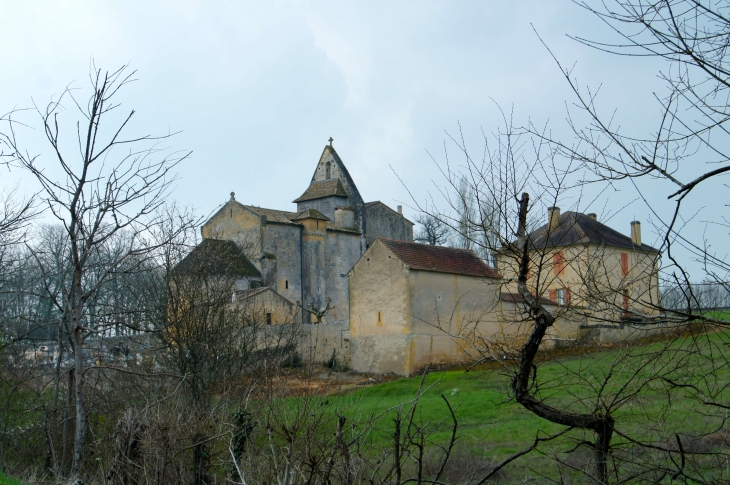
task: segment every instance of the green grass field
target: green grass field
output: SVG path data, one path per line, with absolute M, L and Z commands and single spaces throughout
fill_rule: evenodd
M 714 368 L 718 360 L 708 357 L 729 351 L 730 331 L 697 338 L 685 338 L 629 348 L 619 348 L 544 361 L 538 368 L 539 395 L 551 404 L 578 412 L 591 412 L 602 384 L 601 399 L 612 406 L 617 430 L 632 437 L 662 443 L 669 442 L 675 434 L 689 437 L 711 432 L 724 418 L 716 409 L 702 409 L 710 413 L 694 413 L 702 404 L 693 393 L 679 389 L 671 391 L 671 401 L 667 399 L 668 384 L 663 378 L 679 382 Z M 374 449 L 389 447 L 392 441 L 393 419 L 398 408 L 409 409 L 423 380 L 423 388 L 416 412 L 416 421 L 422 424 L 429 423 L 435 430 L 431 436 L 433 443 L 445 443 L 452 432 L 448 408 L 441 395 L 445 396 L 456 411 L 461 446 L 497 462 L 531 445 L 538 433 L 544 436 L 560 431 L 562 427 L 541 419 L 510 399 L 510 378 L 505 370 L 498 367 L 490 370 L 433 372 L 424 377 L 404 378 L 335 396 L 321 397 L 322 401 L 363 429 L 370 427 L 367 438 Z M 574 433 L 572 439 L 553 442 L 542 446 L 542 451 L 525 462 L 533 465 L 547 459 L 543 453 L 562 453 L 573 447 L 576 439 L 593 440 L 592 434 Z M 721 365 L 712 372 L 712 381 L 721 384 L 730 382 L 729 365 Z M 726 389 L 715 397 L 725 403 L 730 402 L 730 392 Z M 620 436 L 614 435 L 614 445 L 628 444 Z M 707 417 L 714 412 L 718 418 Z

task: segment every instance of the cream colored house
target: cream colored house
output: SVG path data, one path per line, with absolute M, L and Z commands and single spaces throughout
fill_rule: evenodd
M 473 362 L 483 347 L 481 339 L 501 331 L 497 310 L 500 304 L 501 276 L 469 250 L 419 244 L 380 238 L 375 240 L 349 273 L 350 285 L 350 367 L 358 372 L 389 373 L 411 375 L 429 365 L 444 365 Z
M 658 314 L 657 308 L 659 301 L 658 266 L 659 251 L 643 243 L 641 239 L 641 224 L 637 221 L 632 222 L 630 236 L 626 236 L 598 221 L 595 214 L 584 214 L 570 211 L 563 213 L 556 207 L 550 207 L 546 224 L 529 233 L 528 238 L 530 246 L 530 270 L 528 276 L 528 287 L 535 293 L 554 301 L 567 313 L 580 314 L 585 320 L 577 335 L 567 334 L 564 338 L 581 338 L 583 331 L 592 328 L 619 328 L 623 325 L 641 324 Z M 516 292 L 517 260 L 508 247 L 500 256 L 498 266 L 510 291 Z

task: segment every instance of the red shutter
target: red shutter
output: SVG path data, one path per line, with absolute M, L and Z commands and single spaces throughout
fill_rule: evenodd
M 565 288 L 565 302 L 566 306 L 571 304 L 571 295 L 570 288 Z
M 628 254 L 626 253 L 621 253 L 621 267 L 622 275 L 624 276 L 628 275 L 629 271 L 629 267 Z
M 554 302 L 556 301 L 556 290 L 554 289 L 550 289 L 549 292 L 549 299 Z
M 564 257 L 562 252 L 558 252 L 553 255 L 553 259 L 554 271 L 555 275 L 559 275 L 563 270 L 565 265 Z

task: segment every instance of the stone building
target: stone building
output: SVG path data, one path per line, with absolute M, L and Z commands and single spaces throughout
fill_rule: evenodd
M 530 246 L 530 269 L 527 285 L 559 305 L 584 318 L 584 323 L 561 337 L 573 339 L 582 337 L 589 328 L 602 328 L 601 340 L 616 340 L 629 337 L 623 327 L 642 323 L 658 315 L 659 294 L 658 263 L 659 251 L 641 241 L 641 224 L 637 221 L 631 222 L 630 237 L 622 234 L 597 220 L 597 215 L 568 211 L 562 214 L 558 207 L 551 207 L 545 224 L 530 233 L 528 239 Z M 508 250 L 500 255 L 498 268 L 505 278 L 510 291 L 516 292 L 517 262 Z
M 386 239 L 376 239 L 350 273 L 350 367 L 357 371 L 410 375 L 428 365 L 445 365 L 475 361 L 481 343 L 474 340 L 497 334 L 501 331 L 499 316 L 501 276 L 469 250 L 420 244 Z
M 331 144 L 325 147 L 309 184 L 301 195 L 294 200 L 296 211 L 275 210 L 242 204 L 236 201 L 233 192 L 229 201 L 204 224 L 201 230 L 204 240 L 211 239 L 233 241 L 240 247 L 261 275 L 261 286 L 267 287 L 299 307 L 323 309 L 329 304 L 330 308 L 323 321 L 339 321 L 349 319 L 349 284 L 347 274 L 375 239 L 381 237 L 412 241 L 413 223 L 404 218 L 400 206 L 396 212 L 381 202 L 365 203 L 346 167 Z M 306 323 L 316 321 L 311 313 L 301 311 L 298 320 Z

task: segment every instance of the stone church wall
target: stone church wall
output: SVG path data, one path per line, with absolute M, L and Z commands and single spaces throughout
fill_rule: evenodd
M 297 212 L 311 208 L 317 210 L 330 219 L 330 221 L 334 222 L 334 213 L 336 208 L 347 206 L 348 202 L 347 197 L 334 196 L 300 202 L 297 205 Z
M 268 222 L 264 227 L 263 250 L 263 267 L 272 268 L 265 276 L 266 285 L 271 286 L 280 294 L 294 303 L 301 298 L 302 281 L 301 240 L 301 227 L 293 225 L 272 223 Z
M 325 256 L 327 297 L 331 298 L 331 304 L 334 308 L 324 319 L 329 320 L 343 320 L 349 318 L 349 286 L 348 273 L 361 256 L 360 243 L 360 236 L 356 234 L 328 230 L 327 235 Z
M 367 237 L 366 242 L 368 246 L 379 237 L 404 241 L 409 242 L 413 242 L 413 225 L 400 214 L 381 203 L 377 203 L 366 206 L 366 216 Z

